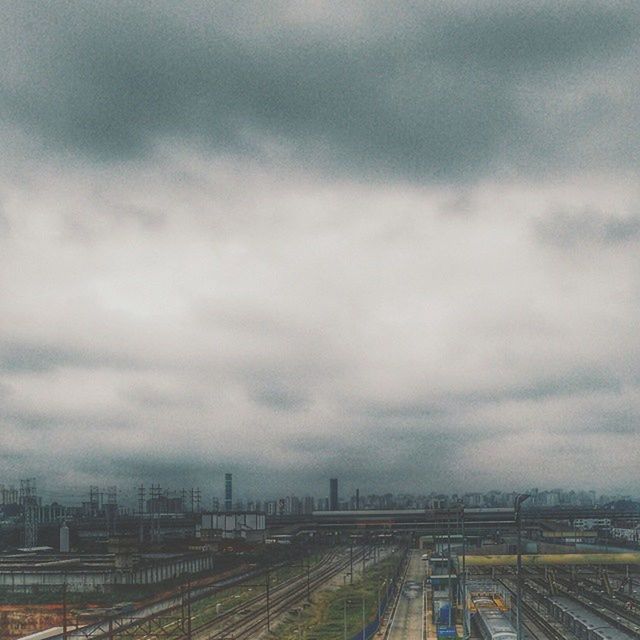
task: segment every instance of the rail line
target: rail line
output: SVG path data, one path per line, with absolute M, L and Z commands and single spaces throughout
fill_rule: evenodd
M 637 597 L 620 590 L 611 590 L 612 596 L 602 592 L 602 588 L 599 582 L 592 577 L 583 573 L 574 575 L 567 569 L 560 568 L 555 571 L 564 575 L 563 584 L 570 586 L 577 582 L 582 583 L 583 589 L 586 585 L 590 594 L 596 594 L 612 602 L 620 601 L 628 612 L 640 611 L 640 602 Z M 640 616 L 638 618 L 640 624 Z
M 640 615 L 628 610 L 624 604 L 585 585 L 578 591 L 569 579 L 556 576 L 554 582 L 559 591 L 571 598 L 616 628 L 636 636 L 640 636 Z M 550 590 L 550 584 L 536 572 L 528 571 L 529 577 L 524 583 L 532 592 L 542 590 L 546 596 Z
M 525 617 L 523 621 L 523 625 L 536 640 L 566 640 L 571 636 L 567 635 L 564 631 L 549 620 L 530 603 L 523 600 L 522 605 L 522 611 Z M 516 589 L 511 582 L 504 579 L 497 579 L 495 580 L 514 596 L 516 595 Z M 544 603 L 544 597 L 536 598 L 540 603 Z
M 233 616 L 244 610 L 248 609 L 255 604 L 262 598 L 266 598 L 266 594 L 257 594 L 257 595 L 230 608 L 218 614 L 214 618 L 192 628 L 193 635 L 219 623 L 224 620 Z M 316 566 L 309 570 L 309 575 L 305 574 L 298 574 L 290 577 L 282 581 L 276 586 L 270 587 L 272 593 L 276 593 L 281 590 L 295 584 L 296 586 L 307 581 L 311 576 L 317 574 L 322 568 L 321 564 Z M 200 611 L 192 617 L 192 621 L 202 617 L 212 610 L 217 605 L 213 604 Z M 322 564 L 333 562 L 338 555 L 336 552 L 332 552 L 323 557 Z M 264 585 L 254 585 L 258 587 L 267 585 L 265 581 Z
M 404 565 L 402 569 L 402 573 L 394 599 L 387 625 L 384 632 L 384 640 L 388 640 L 389 637 L 393 630 L 397 611 L 406 579 L 409 567 L 409 561 L 406 555 L 403 561 Z M 425 595 L 423 591 L 423 599 Z
M 107 619 L 68 631 L 67 636 L 69 640 L 91 639 L 96 640 L 103 638 L 134 637 L 143 638 L 149 636 L 152 628 L 164 637 L 176 640 L 188 637 L 188 631 L 184 624 L 184 614 L 186 608 L 197 604 L 228 587 L 241 587 L 252 580 L 258 580 L 267 573 L 283 567 L 285 563 L 279 563 L 268 569 L 258 569 L 215 582 L 204 588 L 198 587 L 170 597 L 135 613 L 115 618 Z M 237 610 L 249 606 L 246 601 L 216 616 L 217 621 L 234 614 Z M 206 607 L 191 616 L 191 622 L 207 614 L 216 604 Z M 323 556 L 323 562 L 331 561 L 338 554 L 334 551 Z M 298 574 L 280 583 L 277 589 L 292 581 L 302 577 Z M 50 640 L 62 640 L 61 633 Z M 310 571 L 317 572 L 318 565 Z
M 330 564 L 319 567 L 309 576 L 296 576 L 273 589 L 269 595 L 269 603 L 267 603 L 267 593 L 262 593 L 257 596 L 220 616 L 192 629 L 193 637 L 211 640 L 244 640 L 269 625 L 271 619 L 306 599 L 308 590 L 314 590 L 349 567 L 351 563 L 351 558 L 340 555 Z M 353 562 L 360 562 L 367 549 L 354 553 Z M 226 621 L 230 621 L 221 628 L 215 629 Z M 238 613 L 243 617 L 239 619 L 233 619 Z

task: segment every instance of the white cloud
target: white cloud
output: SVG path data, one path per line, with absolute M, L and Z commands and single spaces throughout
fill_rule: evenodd
M 584 465 L 601 464 L 602 448 L 610 447 L 629 463 L 639 438 L 631 425 L 638 414 L 638 242 L 592 244 L 575 250 L 545 240 L 536 230 L 559 210 L 632 212 L 637 194 L 623 179 L 574 177 L 560 181 L 504 184 L 488 181 L 465 188 L 463 211 L 451 211 L 461 197 L 454 187 L 424 187 L 398 182 L 373 185 L 240 162 L 165 150 L 151 161 L 121 169 L 42 165 L 2 184 L 9 232 L 0 239 L 0 358 L 5 401 L 0 444 L 7 453 L 28 453 L 27 468 L 47 469 L 46 460 L 64 460 L 76 478 L 91 476 L 86 457 L 145 459 L 201 468 L 220 460 L 304 477 L 310 463 L 316 475 L 335 468 L 337 451 L 344 448 L 344 471 L 383 489 L 386 478 L 377 478 L 377 459 L 385 449 L 384 466 L 394 486 L 446 487 L 451 482 L 495 485 L 587 481 Z M 457 482 L 438 465 L 448 437 L 461 480 Z M 623 463 L 616 462 L 597 481 L 603 485 L 627 483 Z M 96 464 L 96 477 L 123 477 L 123 470 Z M 616 415 L 623 415 L 627 426 L 614 435 Z

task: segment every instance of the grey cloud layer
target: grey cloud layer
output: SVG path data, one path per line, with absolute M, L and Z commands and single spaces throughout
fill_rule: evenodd
M 54 475 L 60 484 L 158 482 L 207 486 L 227 468 L 241 475 L 248 491 L 314 490 L 332 474 L 364 489 L 449 489 L 583 483 L 636 490 L 627 470 L 638 466 L 640 405 L 640 194 L 633 176 L 637 150 L 638 3 L 429 3 L 429 7 L 370 2 L 342 7 L 312 3 L 226 4 L 53 2 L 7 4 L 0 37 L 9 55 L 0 73 L 0 140 L 8 150 L 0 167 L 0 453 L 8 474 Z
M 634 87 L 638 72 L 639 12 L 636 3 L 436 3 L 420 8 L 406 4 L 390 10 L 386 3 L 353 4 L 353 20 L 303 3 L 251 4 L 239 9 L 237 4 L 155 3 L 54 3 L 12 3 L 1 31 L 11 58 L 4 69 L 0 105 L 4 118 L 29 133 L 36 132 L 47 147 L 109 160 L 145 156 L 158 140 L 188 138 L 207 147 L 236 154 L 278 155 L 321 167 L 375 175 L 407 175 L 415 178 L 446 179 L 482 175 L 491 171 L 544 172 L 562 167 L 626 165 L 636 157 L 625 124 L 637 135 L 638 102 Z
M 280 170 L 169 152 L 152 163 L 105 169 L 17 168 L 23 179 L 2 184 L 11 233 L 3 238 L 0 258 L 2 317 L 0 360 L 2 447 L 6 457 L 41 474 L 62 465 L 61 483 L 70 484 L 99 480 L 128 484 L 138 475 L 176 485 L 181 476 L 211 483 L 207 470 L 236 469 L 249 487 L 276 491 L 288 482 L 309 489 L 332 473 L 374 489 L 479 485 L 588 481 L 584 460 L 594 464 L 606 446 L 609 484 L 626 483 L 625 465 L 634 464 L 640 410 L 638 320 L 638 238 L 582 243 L 567 252 L 564 242 L 549 241 L 557 210 L 610 210 L 615 218 L 632 215 L 637 193 L 624 183 L 610 189 L 588 178 L 562 184 L 484 184 L 464 191 L 465 215 L 451 215 L 451 203 L 461 200 L 457 190 L 395 184 L 374 187 L 358 182 L 329 182 L 301 174 L 283 175 Z M 139 209 L 156 211 L 164 222 L 150 227 L 144 219 L 111 213 Z M 109 206 L 98 194 L 109 192 Z

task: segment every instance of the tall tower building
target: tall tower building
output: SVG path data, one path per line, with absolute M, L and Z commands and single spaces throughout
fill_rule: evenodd
M 232 512 L 232 473 L 225 473 L 225 512 Z
M 338 511 L 338 479 L 333 477 L 330 481 L 330 486 L 329 511 Z

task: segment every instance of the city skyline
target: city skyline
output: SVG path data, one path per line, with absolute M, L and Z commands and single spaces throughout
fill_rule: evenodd
M 76 507 L 93 502 L 97 504 L 116 504 L 130 513 L 154 511 L 146 505 L 159 498 L 179 507 L 180 511 L 220 511 L 255 510 L 276 513 L 282 501 L 296 501 L 302 512 L 309 513 L 314 510 L 332 510 L 331 489 L 318 487 L 308 492 L 286 491 L 280 494 L 270 494 L 266 492 L 252 493 L 246 489 L 227 493 L 226 474 L 224 488 L 220 490 L 210 486 L 168 487 L 158 483 L 140 484 L 131 488 L 112 486 L 77 487 L 66 492 L 51 491 L 39 484 L 35 478 L 22 479 L 18 482 L 0 482 L 0 505 L 20 504 L 23 484 L 28 483 L 42 505 L 53 504 Z M 511 488 L 474 491 L 448 492 L 433 490 L 395 492 L 345 487 L 338 480 L 335 508 L 360 509 L 374 509 L 439 508 L 445 504 L 449 507 L 462 503 L 467 507 L 511 507 L 515 497 L 522 491 Z M 550 487 L 530 487 L 525 490 L 531 497 L 530 506 L 597 506 L 619 501 L 640 501 L 640 496 L 616 492 L 604 494 L 588 488 Z M 307 508 L 307 503 L 314 507 Z M 289 512 L 290 506 L 284 511 Z
M 43 477 L 52 491 L 70 487 L 149 484 L 210 487 L 228 469 L 250 492 L 307 492 L 331 476 L 354 488 L 387 487 L 395 493 L 416 485 L 454 492 L 469 487 L 593 486 L 598 492 L 640 493 L 636 469 L 640 461 L 640 218 L 637 172 L 640 5 L 633 3 L 469 1 L 399 5 L 377 2 L 347 4 L 198 2 L 5 3 L 0 38 L 9 60 L 0 68 L 0 310 L 0 467 L 7 478 Z

